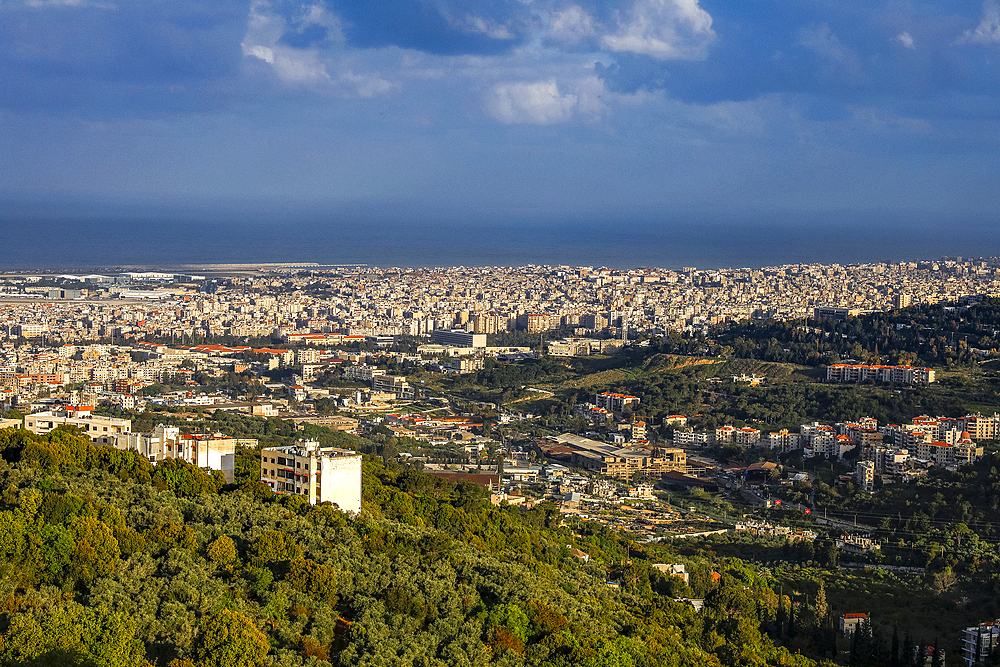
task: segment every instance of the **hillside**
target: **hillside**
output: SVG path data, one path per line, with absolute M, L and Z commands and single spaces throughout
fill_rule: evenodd
M 353 519 L 328 506 L 310 507 L 298 497 L 275 497 L 248 472 L 234 487 L 181 462 L 153 466 L 133 453 L 95 447 L 74 432 L 59 429 L 43 437 L 9 429 L 0 432 L 2 501 L 0 539 L 3 561 L 0 615 L 0 664 L 7 665 L 333 665 L 758 665 L 811 665 L 811 661 L 776 647 L 762 630 L 777 617 L 778 600 L 767 577 L 735 559 L 684 558 L 693 578 L 690 587 L 649 567 L 677 557 L 667 549 L 643 549 L 600 526 L 583 523 L 563 525 L 555 508 L 543 506 L 527 512 L 491 505 L 479 487 L 458 485 L 369 458 L 364 465 L 364 511 Z M 705 597 L 707 606 L 700 614 L 671 598 L 678 595 Z M 569 544 L 590 555 L 589 563 L 569 555 Z

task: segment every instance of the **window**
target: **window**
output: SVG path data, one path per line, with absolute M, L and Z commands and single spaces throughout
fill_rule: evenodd
M 280 465 L 285 465 L 286 461 L 285 458 L 281 457 L 278 457 L 277 462 Z
M 301 464 L 300 462 L 296 462 L 296 468 L 302 469 L 301 468 Z

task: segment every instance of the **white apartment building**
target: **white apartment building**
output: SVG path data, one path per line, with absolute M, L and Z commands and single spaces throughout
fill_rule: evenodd
M 861 382 L 869 380 L 880 382 L 886 382 L 915 385 L 922 384 L 929 384 L 935 382 L 935 370 L 928 368 L 905 366 L 894 366 L 847 364 L 835 364 L 829 366 L 827 370 L 827 379 L 832 381 L 847 382 Z
M 976 663 L 984 663 L 993 653 L 996 648 L 1000 646 L 1000 619 L 983 622 L 978 625 L 965 628 L 962 634 L 962 656 L 968 667 Z
M 371 382 L 377 377 L 386 375 L 386 371 L 365 365 L 357 365 L 344 368 L 343 373 L 344 377 L 367 382 Z
M 595 406 L 604 408 L 613 412 L 622 412 L 626 406 L 634 406 L 640 404 L 640 398 L 635 396 L 609 392 L 606 392 L 595 395 Z
M 855 479 L 857 484 L 866 491 L 870 492 L 874 490 L 875 472 L 875 463 L 868 461 L 859 461 L 856 466 L 855 475 Z
M 154 464 L 169 458 L 178 458 L 198 467 L 221 471 L 228 483 L 234 483 L 235 450 L 238 440 L 220 434 L 203 434 L 181 435 L 179 427 L 170 427 L 160 424 L 150 433 L 129 433 L 119 437 L 115 445 L 118 449 L 132 449 L 149 459 Z
M 715 442 L 719 444 L 732 444 L 735 438 L 736 428 L 730 425 L 726 425 L 716 428 L 715 435 Z
M 917 443 L 917 458 L 924 460 L 931 461 L 940 466 L 969 464 L 983 455 L 983 447 L 975 445 L 965 432 L 955 444 L 939 441 L 921 442 Z
M 361 512 L 361 490 L 362 456 L 353 451 L 330 447 L 321 447 L 317 441 L 301 441 L 295 445 L 262 449 L 261 454 L 261 481 L 268 484 L 275 492 L 281 494 L 292 493 L 306 496 L 310 504 L 330 502 L 335 504 L 343 511 L 355 514 Z
M 768 448 L 783 453 L 792 451 L 802 447 L 802 440 L 799 433 L 791 433 L 786 429 L 782 429 L 781 431 L 769 433 L 767 441 Z
M 692 430 L 678 429 L 673 432 L 673 438 L 672 442 L 674 447 L 694 446 L 705 446 L 713 443 L 715 440 L 714 434 L 703 432 L 696 432 Z
M 743 446 L 754 446 L 761 440 L 761 432 L 757 429 L 749 427 L 743 427 L 743 428 L 736 430 L 733 435 L 733 442 L 738 445 Z
M 67 406 L 65 410 L 53 410 L 33 413 L 24 417 L 24 429 L 36 434 L 45 434 L 62 425 L 76 426 L 82 429 L 91 439 L 94 445 L 114 445 L 118 436 L 130 433 L 131 429 L 131 420 L 111 417 L 92 415 L 93 406 Z

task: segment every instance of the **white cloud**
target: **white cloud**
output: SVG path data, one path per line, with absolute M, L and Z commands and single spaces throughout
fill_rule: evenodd
M 549 15 L 548 34 L 551 38 L 568 43 L 575 43 L 585 38 L 596 35 L 596 31 L 593 17 L 579 6 L 573 5 Z
M 364 98 L 369 98 L 388 93 L 398 87 L 398 83 L 383 78 L 376 74 L 357 74 L 348 69 L 339 75 L 339 82 L 349 89 L 353 91 L 353 96 Z
M 600 43 L 610 51 L 643 54 L 659 59 L 686 59 L 699 60 L 707 57 L 708 48 L 716 36 L 712 27 L 712 17 L 698 5 L 698 0 L 636 0 L 625 21 L 620 21 L 617 34 L 603 36 Z
M 983 6 L 981 23 L 973 30 L 968 30 L 959 38 L 958 43 L 1000 44 L 1000 7 L 992 0 L 987 0 Z
M 486 106 L 487 113 L 499 122 L 507 124 L 520 123 L 543 125 L 565 122 L 571 118 L 578 101 L 578 96 L 560 93 L 555 79 L 530 83 L 512 82 L 496 84 L 487 97 Z
M 241 45 L 244 56 L 252 56 L 271 64 L 275 62 L 273 49 L 259 45 L 250 46 L 248 47 L 245 43 Z
M 377 73 L 358 73 L 342 58 L 336 58 L 317 47 L 297 48 L 284 44 L 280 38 L 289 30 L 289 20 L 274 10 L 268 0 L 256 0 L 251 7 L 246 36 L 241 44 L 243 55 L 266 63 L 277 78 L 287 85 L 310 86 L 327 90 L 344 97 L 371 97 L 391 91 L 397 84 L 382 77 Z M 319 4 L 301 6 L 301 13 L 291 19 L 302 30 L 311 25 L 320 25 L 328 29 L 328 40 L 335 44 L 342 43 L 339 20 Z
M 508 27 L 485 19 L 479 16 L 471 15 L 466 15 L 464 19 L 454 23 L 472 33 L 477 33 L 484 34 L 493 39 L 497 39 L 508 40 L 513 38 L 513 34 L 509 31 Z
M 850 84 L 858 84 L 864 82 L 866 78 L 859 58 L 855 52 L 841 43 L 837 35 L 832 32 L 830 26 L 824 22 L 809 28 L 805 28 L 799 31 L 796 44 L 808 48 L 829 61 L 823 73 L 826 77 Z
M 916 49 L 915 43 L 913 38 L 908 32 L 903 31 L 893 39 L 904 47 L 910 49 Z

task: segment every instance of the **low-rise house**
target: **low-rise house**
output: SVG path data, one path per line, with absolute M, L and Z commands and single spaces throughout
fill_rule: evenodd
M 840 617 L 839 624 L 839 629 L 841 633 L 849 635 L 853 634 L 865 621 L 868 617 L 868 615 L 864 613 L 846 613 Z
M 680 577 L 687 585 L 689 582 L 689 574 L 686 570 L 685 564 L 681 563 L 677 563 L 673 564 L 654 564 L 652 568 L 666 575 Z

